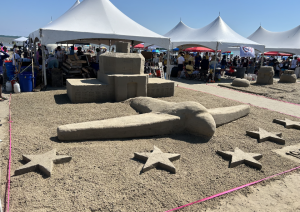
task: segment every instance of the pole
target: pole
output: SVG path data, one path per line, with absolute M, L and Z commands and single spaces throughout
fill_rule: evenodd
M 134 50 L 134 41 L 132 39 L 132 54 Z
M 217 58 L 217 54 L 219 43 L 218 41 L 217 44 L 215 54 L 215 62 L 213 76 L 213 80 L 214 82 L 215 74 L 216 62 Z
M 35 88 L 34 85 L 34 62 L 32 57 L 32 87 Z
M 36 56 L 36 43 L 34 40 L 33 46 L 34 60 L 35 63 L 37 63 L 37 62 L 36 59 L 37 61 Z
M 167 54 L 167 68 L 166 79 L 170 80 L 170 74 L 171 76 L 170 71 L 171 73 L 170 66 L 170 39 L 169 41 L 169 46 Z
M 46 74 L 45 59 L 45 48 L 43 44 L 42 46 L 42 71 L 44 75 L 44 85 L 47 86 L 47 78 Z

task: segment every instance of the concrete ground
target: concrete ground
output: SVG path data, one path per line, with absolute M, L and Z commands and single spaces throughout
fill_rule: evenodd
M 271 99 L 266 98 L 262 96 L 254 95 L 224 88 L 217 85 L 217 83 L 212 83 L 206 84 L 202 82 L 198 81 L 181 79 L 177 79 L 171 78 L 175 82 L 175 86 L 177 86 L 185 88 L 203 92 L 207 93 L 228 99 L 236 101 L 243 103 L 250 104 L 257 107 L 264 108 L 281 113 L 297 117 L 300 117 L 300 105 L 291 104 Z M 222 83 L 230 83 L 233 79 L 222 80 L 221 84 Z

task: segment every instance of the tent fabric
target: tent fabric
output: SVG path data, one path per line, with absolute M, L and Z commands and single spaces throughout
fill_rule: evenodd
M 264 45 L 255 42 L 246 38 L 245 38 L 234 31 L 224 22 L 220 16 L 213 21 L 213 22 L 208 25 L 204 27 L 199 29 L 195 29 L 188 27 L 182 23 L 180 23 L 176 26 L 169 32 L 165 36 L 171 38 L 171 45 L 175 47 L 183 46 L 185 48 L 191 47 L 200 46 L 216 50 L 216 49 L 224 51 L 228 51 L 230 47 L 238 47 L 243 45 L 254 48 L 260 52 L 264 52 Z
M 282 32 L 272 32 L 267 30 L 260 26 L 255 32 L 248 37 L 248 39 L 249 39 L 256 42 L 264 44 L 266 47 L 266 51 L 275 51 L 295 54 L 300 55 L 300 25 L 290 30 Z
M 110 39 L 113 45 L 116 41 L 134 41 L 136 44 L 145 42 L 161 46 L 165 48 L 169 48 L 169 38 L 167 38 L 151 31 L 142 26 L 131 19 L 124 14 L 118 9 L 108 0 L 84 0 L 74 8 L 68 11 L 56 20 L 42 28 L 30 34 L 31 39 L 37 38 L 42 40 L 42 44 L 55 43 L 75 43 L 78 41 L 85 43 L 105 44 L 110 46 Z M 86 14 L 83 18 L 78 14 Z
M 79 2 L 81 1 L 77 0 L 76 1 L 74 4 L 67 12 L 73 9 L 81 3 Z
M 24 42 L 28 40 L 29 39 L 25 37 L 21 37 L 16 39 L 13 41 L 20 42 Z

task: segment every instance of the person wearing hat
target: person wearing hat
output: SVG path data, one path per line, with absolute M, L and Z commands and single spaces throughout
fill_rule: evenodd
M 50 52 L 49 57 L 47 60 L 47 68 L 49 69 L 58 68 L 59 66 L 59 62 L 57 58 L 51 53 Z
M 1 49 L 0 54 L 0 101 L 3 101 L 8 99 L 2 96 L 2 87 L 4 83 L 3 70 L 3 64 L 5 59 L 8 58 L 9 58 L 9 54 L 6 53 L 7 48 L 5 47 L 3 47 L 3 52 Z

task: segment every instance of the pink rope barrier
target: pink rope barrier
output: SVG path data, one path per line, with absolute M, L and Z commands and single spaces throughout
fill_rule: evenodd
M 189 206 L 206 201 L 232 192 L 239 190 L 243 188 L 248 187 L 250 186 L 261 182 L 278 176 L 294 171 L 300 168 L 300 166 L 295 168 L 294 168 L 272 176 L 253 182 L 237 187 L 236 188 L 225 191 L 211 196 L 194 202 L 169 210 L 164 212 L 170 212 L 182 209 Z
M 8 173 L 7 190 L 7 200 L 6 211 L 9 212 L 9 208 L 10 192 L 10 187 L 11 171 L 11 154 L 12 144 L 11 133 L 12 129 L 11 124 L 12 123 L 11 116 L 11 95 L 10 93 L 9 106 L 9 162 Z
M 231 193 L 238 190 L 257 184 L 261 182 L 278 176 L 300 169 L 300 165 L 299 167 L 294 168 L 283 172 L 278 174 L 273 175 L 260 180 L 249 183 L 232 189 L 216 194 L 209 197 L 204 198 L 199 200 L 176 208 L 175 208 L 164 212 L 170 212 L 182 209 L 189 206 L 206 201 L 226 194 Z M 212 94 L 210 95 L 212 95 L 226 99 L 233 100 L 231 101 L 241 102 L 236 100 L 235 100 Z M 199 90 L 196 90 L 179 86 L 176 87 L 178 87 L 190 90 L 197 91 Z M 267 108 L 260 107 L 253 105 L 252 106 L 265 109 L 272 111 L 274 111 Z M 202 91 L 198 91 L 200 92 L 210 94 L 210 93 Z M 292 116 L 293 115 L 285 114 L 286 115 Z M 300 117 L 293 116 L 293 117 L 300 118 Z M 248 104 L 251 105 L 249 102 Z M 214 85 L 209 85 L 212 86 Z M 239 92 L 241 91 L 236 91 Z M 281 100 L 276 100 L 279 101 Z M 293 104 L 295 103 L 290 103 Z M 215 85 L 214 87 L 216 87 Z M 243 91 L 242 93 L 244 93 Z M 241 103 L 243 103 L 242 101 Z M 289 103 L 288 101 L 287 103 Z M 296 103 L 295 105 L 297 105 Z M 276 110 L 275 112 L 277 112 Z M 284 114 L 283 112 L 282 114 Z

